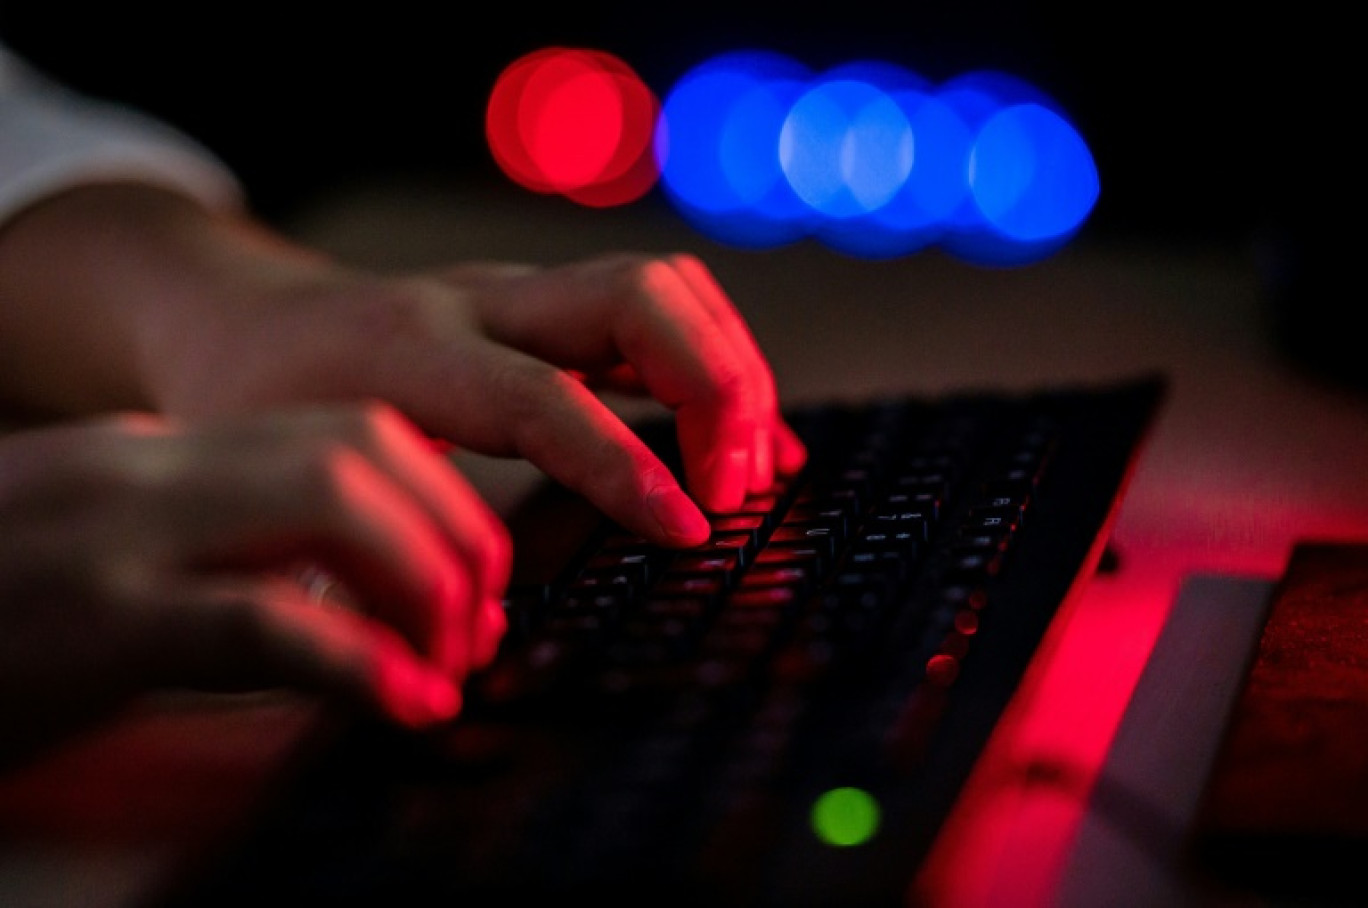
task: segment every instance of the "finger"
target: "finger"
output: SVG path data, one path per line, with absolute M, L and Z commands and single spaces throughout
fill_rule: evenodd
M 360 447 L 393 479 L 440 529 L 446 541 L 464 562 L 475 580 L 475 594 L 482 599 L 499 599 L 505 589 L 511 569 L 512 546 L 503 522 L 447 458 L 394 407 L 376 401 L 359 410 L 347 409 L 340 418 L 353 424 L 351 432 Z
M 726 336 L 745 373 L 753 383 L 751 420 L 753 436 L 750 452 L 747 491 L 762 491 L 772 484 L 774 476 L 774 428 L 777 421 L 777 398 L 771 373 L 748 327 L 720 286 L 699 260 L 691 256 L 680 255 L 673 258 L 673 264 L 685 284 Z M 709 438 L 705 423 L 703 438 L 697 443 L 706 448 L 717 443 L 717 439 Z M 681 437 L 681 446 L 687 443 Z
M 472 633 L 482 613 L 475 607 L 484 600 L 467 562 L 453 557 L 453 550 L 427 512 L 371 460 L 334 455 L 336 461 L 326 478 L 312 480 L 322 488 L 311 498 L 318 504 L 308 512 L 282 515 L 282 528 L 293 518 L 300 534 L 293 544 L 294 554 L 316 560 L 339 577 L 365 604 L 368 612 L 393 624 L 440 670 L 460 680 L 470 667 Z
M 494 659 L 509 625 L 502 599 L 490 599 L 476 605 L 471 611 L 469 657 L 469 669 L 473 671 L 488 666 Z M 304 563 L 285 573 L 301 587 L 309 601 L 321 606 L 361 611 L 362 607 L 338 580 L 315 564 Z M 440 656 L 434 658 L 438 669 L 450 678 L 456 674 Z M 453 625 L 453 631 L 460 626 Z
M 776 471 L 786 475 L 797 472 L 806 460 L 806 447 L 783 419 L 772 371 L 749 327 L 714 276 L 698 258 L 681 254 L 675 257 L 676 266 L 699 300 L 732 340 L 738 355 L 747 362 L 747 373 L 757 376 L 757 433 L 750 479 L 750 492 L 764 491 L 773 481 Z
M 393 408 L 374 404 L 363 411 L 364 424 L 359 433 L 373 459 L 401 486 L 440 530 L 446 542 L 473 580 L 469 606 L 463 612 L 468 621 L 461 623 L 459 614 L 450 616 L 438 634 L 437 662 L 449 668 L 460 666 L 488 647 L 491 636 L 496 644 L 506 626 L 501 608 L 496 614 L 484 606 L 500 601 L 511 573 L 512 543 L 502 521 L 445 457 L 434 454 L 430 442 Z M 478 644 L 473 651 L 471 640 Z
M 482 338 L 477 342 L 465 341 L 457 351 L 438 344 L 409 356 L 402 366 L 384 370 L 383 399 L 404 401 L 404 415 L 425 431 L 451 438 L 486 455 L 523 457 L 566 486 L 578 492 L 631 530 L 667 546 L 699 545 L 711 531 L 704 515 L 683 491 L 670 471 L 603 401 L 570 372 L 517 349 Z
M 747 489 L 772 475 L 770 436 L 775 415 L 772 377 L 735 314 L 720 319 L 717 310 L 731 307 L 713 286 L 709 298 L 700 297 L 698 267 L 689 256 L 637 257 L 621 256 L 529 274 L 497 293 L 477 294 L 481 314 L 492 337 L 558 365 L 599 373 L 628 362 L 651 395 L 677 413 L 686 472 L 691 487 L 705 508 L 720 509 L 739 504 Z M 580 326 L 578 331 L 566 331 L 566 324 Z
M 797 474 L 807 462 L 808 453 L 806 445 L 797 433 L 785 422 L 781 422 L 777 425 L 775 434 L 776 452 L 776 471 L 785 476 L 791 476 Z
M 506 422 L 515 450 L 567 487 L 575 489 L 631 531 L 670 546 L 700 545 L 711 532 L 706 518 L 681 487 L 672 472 L 624 422 L 579 381 L 545 363 L 506 348 L 501 353 L 507 362 L 491 372 L 498 375 L 496 395 L 506 406 L 509 416 Z
M 459 678 L 468 668 L 472 604 L 479 602 L 473 577 L 424 508 L 376 462 L 350 443 L 306 437 L 271 445 L 230 445 L 201 452 L 202 462 L 166 487 L 159 512 L 169 561 L 194 569 L 284 568 L 302 561 L 317 564 L 339 579 L 367 611 L 395 626 L 419 652 Z
M 166 596 L 160 632 L 163 645 L 151 648 L 162 654 L 157 679 L 162 684 L 233 690 L 288 687 L 369 709 L 407 727 L 424 727 L 452 719 L 459 711 L 463 702 L 457 682 L 422 659 L 390 625 L 347 610 L 322 608 L 309 602 L 297 586 L 284 580 L 261 578 L 227 578 L 189 583 Z
M 486 668 L 492 662 L 497 654 L 500 643 L 508 627 L 508 617 L 501 600 L 487 600 L 482 604 L 483 619 L 479 624 L 479 632 L 474 642 L 471 663 L 472 669 Z
M 389 396 L 408 401 L 406 412 L 429 431 L 458 435 L 465 446 L 489 455 L 524 457 L 563 485 L 578 492 L 626 528 L 656 542 L 672 547 L 700 545 L 711 530 L 701 510 L 686 494 L 669 468 L 635 435 L 609 407 L 570 372 L 508 346 L 487 342 L 462 349 L 460 356 L 435 356 L 416 371 L 426 377 L 419 388 L 404 380 L 413 373 L 397 373 Z M 432 394 L 434 386 L 449 390 L 439 396 Z
M 462 674 L 467 667 L 472 639 L 490 634 L 486 610 L 471 606 L 501 597 L 511 569 L 511 545 L 503 524 L 445 456 L 436 453 L 430 440 L 388 404 L 373 403 L 286 413 L 250 421 L 251 431 L 229 426 L 214 454 L 227 478 L 212 474 L 205 482 L 223 487 L 244 482 L 251 489 L 266 476 L 273 485 L 265 494 L 281 532 L 294 520 L 303 520 L 293 547 L 313 550 L 313 557 L 342 563 L 340 569 L 377 612 L 396 619 L 415 644 L 447 670 Z M 290 505 L 311 509 L 313 517 L 277 513 Z M 360 559 L 351 552 L 365 546 L 368 552 Z M 244 497 L 238 507 L 258 506 Z M 313 498 L 294 489 L 313 490 Z

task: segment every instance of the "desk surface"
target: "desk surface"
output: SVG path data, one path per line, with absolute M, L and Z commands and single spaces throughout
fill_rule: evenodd
M 1091 582 L 1042 669 L 1012 708 L 1011 734 L 993 739 L 995 773 L 977 773 L 970 783 L 981 796 L 948 832 L 936 857 L 936 886 L 950 904 L 1040 904 L 1060 901 L 1060 878 L 1084 821 L 1089 797 L 1128 704 L 1185 580 L 1201 574 L 1262 583 L 1279 576 L 1296 539 L 1368 539 L 1368 391 L 1319 383 L 1279 357 L 1257 262 L 1248 249 L 1112 245 L 1082 239 L 1044 263 L 1008 269 L 975 268 L 934 252 L 881 262 L 861 261 L 806 243 L 767 252 L 718 247 L 660 207 L 594 211 L 512 192 L 404 184 L 375 186 L 324 199 L 290 226 L 298 236 L 357 264 L 395 271 L 478 257 L 556 262 L 616 249 L 696 251 L 714 268 L 771 358 L 782 396 L 794 401 L 896 391 L 931 392 L 977 386 L 1027 387 L 1050 382 L 1108 380 L 1158 368 L 1171 376 L 1173 392 L 1130 486 L 1112 536 L 1120 568 Z M 202 704 L 176 700 L 148 703 L 40 765 L 0 780 L 0 902 L 16 906 L 73 902 L 91 906 L 135 905 L 187 851 L 210 846 L 245 820 L 251 804 L 214 795 L 244 782 L 264 788 L 314 715 L 311 703 L 259 698 Z M 461 454 L 460 463 L 500 510 L 514 506 L 536 475 L 527 465 Z M 1047 712 L 1028 708 L 1037 697 L 1057 705 Z M 1041 766 L 1055 782 L 1041 786 Z

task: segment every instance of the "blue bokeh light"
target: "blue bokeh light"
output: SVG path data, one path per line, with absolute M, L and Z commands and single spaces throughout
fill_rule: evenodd
M 1101 186 L 1089 147 L 1056 104 L 1040 90 L 1009 74 L 989 71 L 969 73 L 937 86 L 903 67 L 879 61 L 852 62 L 817 74 L 790 57 L 770 51 L 737 51 L 708 60 L 681 78 L 662 103 L 655 148 L 662 189 L 683 217 L 716 240 L 750 248 L 770 248 L 810 237 L 854 257 L 889 258 L 936 245 L 963 260 L 986 265 L 1023 264 L 1053 254 L 1077 233 L 1095 205 Z
M 905 183 L 912 169 L 913 135 L 909 121 L 888 93 L 865 81 L 846 78 L 820 79 L 791 106 L 779 136 L 780 162 L 787 180 L 801 199 L 827 218 L 846 218 L 867 214 L 886 205 Z
M 785 177 L 779 159 L 778 138 L 789 110 L 811 77 L 809 70 L 788 57 L 767 51 L 736 51 L 705 62 L 678 81 L 663 103 L 656 134 L 656 156 L 662 188 L 683 217 L 714 238 L 744 247 L 766 248 L 793 242 L 810 233 L 819 214 L 800 200 Z

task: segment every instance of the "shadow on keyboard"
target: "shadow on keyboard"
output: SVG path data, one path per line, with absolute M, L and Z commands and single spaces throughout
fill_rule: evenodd
M 1106 387 L 1054 387 L 1020 395 L 992 392 L 805 406 L 789 414 L 811 451 L 807 468 L 732 513 L 712 515 L 714 534 L 705 547 L 681 552 L 656 548 L 610 524 L 565 490 L 549 485 L 512 521 L 520 565 L 507 601 L 511 628 L 496 663 L 470 682 L 465 713 L 448 727 L 420 737 L 353 720 L 328 730 L 250 840 L 174 894 L 168 904 L 244 904 L 262 900 L 338 904 L 470 904 L 469 900 L 582 896 L 599 905 L 902 905 L 939 829 L 1064 598 L 1097 567 L 1110 521 L 1165 389 L 1161 377 L 1144 376 Z M 673 462 L 668 423 L 643 427 L 647 440 Z

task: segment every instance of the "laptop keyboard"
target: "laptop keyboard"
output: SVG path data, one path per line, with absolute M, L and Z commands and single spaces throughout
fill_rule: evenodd
M 904 905 L 918 867 L 1062 602 L 1099 562 L 1107 527 L 1164 389 L 1159 378 L 1143 377 L 1114 385 L 808 405 L 788 414 L 811 451 L 808 467 L 730 513 L 711 515 L 714 532 L 706 546 L 681 552 L 656 547 L 596 516 L 567 518 L 574 496 L 550 486 L 559 508 L 535 498 L 514 531 L 549 533 L 585 523 L 587 537 L 562 543 L 554 569 L 514 584 L 507 599 L 510 629 L 496 663 L 470 681 L 464 713 L 448 727 L 419 737 L 354 722 L 332 737 L 258 834 L 205 880 L 194 881 L 188 903 L 245 903 L 260 895 L 361 904 L 581 896 L 598 905 Z M 657 450 L 674 463 L 667 424 L 642 430 Z

